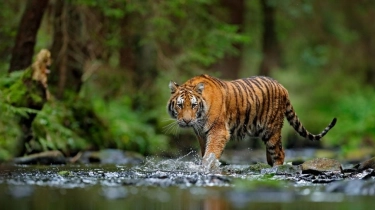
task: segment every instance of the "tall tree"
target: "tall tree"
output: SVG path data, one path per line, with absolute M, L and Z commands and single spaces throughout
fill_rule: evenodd
M 221 72 L 223 78 L 229 79 L 233 79 L 238 78 L 241 69 L 242 57 L 242 44 L 237 43 L 233 45 L 235 49 L 239 52 L 235 55 L 227 55 L 221 60 L 213 66 L 213 69 Z M 235 0 L 237 1 L 229 0 L 222 0 L 221 3 L 222 6 L 227 9 L 228 13 L 228 18 L 227 23 L 235 25 L 238 27 L 238 33 L 241 33 L 243 30 L 244 19 L 245 7 L 245 0 Z
M 155 95 L 153 87 L 158 74 L 157 63 L 157 53 L 155 43 L 156 41 L 147 40 L 147 43 L 143 42 L 145 39 L 144 34 L 152 34 L 153 27 L 148 21 L 144 21 L 142 17 L 139 14 L 132 12 L 126 14 L 119 20 L 121 24 L 120 32 L 122 39 L 122 45 L 119 51 L 119 64 L 121 68 L 125 69 L 133 87 L 132 87 L 136 92 L 131 95 L 133 101 L 132 105 L 134 110 L 151 110 L 153 105 L 152 103 L 148 103 Z M 135 27 L 133 26 L 140 22 L 144 24 L 139 24 Z
M 59 99 L 63 99 L 69 95 L 71 96 L 77 94 L 81 87 L 82 83 L 81 79 L 83 72 L 83 67 L 85 60 L 85 46 L 83 30 L 82 15 L 78 7 L 77 7 L 69 1 L 57 0 L 54 6 L 54 32 L 53 43 L 51 52 L 53 57 L 53 69 L 56 73 L 51 75 L 51 83 L 55 88 L 56 95 Z
M 36 38 L 45 10 L 48 4 L 48 0 L 28 0 L 19 25 L 10 63 L 9 73 L 20 70 L 25 70 L 31 65 Z M 8 89 L 9 93 L 7 93 L 9 102 L 14 106 L 26 107 L 38 110 L 41 110 L 47 99 L 46 90 L 46 86 L 33 78 L 32 74 L 38 71 L 39 67 L 39 63 L 44 61 L 39 60 L 28 70 L 24 71 L 22 77 L 11 86 Z M 25 144 L 31 140 L 33 136 L 31 125 L 36 115 L 35 113 L 26 113 L 26 116 L 19 116 L 19 124 L 22 131 L 19 141 L 18 151 L 16 151 L 16 155 L 19 156 L 23 155 L 26 151 Z M 17 93 L 13 95 L 20 96 L 12 99 L 13 92 Z M 49 62 L 48 62 L 43 64 L 45 69 Z M 49 61 L 49 53 L 47 57 Z
M 10 64 L 9 72 L 18 70 L 22 70 L 26 68 L 31 64 L 37 33 L 41 23 L 43 15 L 48 4 L 49 0 L 28 0 L 27 3 L 26 8 L 23 14 L 18 30 L 14 47 L 12 53 Z
M 280 66 L 280 47 L 277 39 L 277 35 L 275 31 L 275 7 L 267 0 L 260 0 L 263 13 L 263 25 L 262 44 L 262 48 L 263 58 L 261 62 L 259 74 L 262 75 L 268 76 L 273 68 Z
M 360 62 L 356 58 L 352 69 L 357 73 L 359 68 L 363 68 L 364 72 L 364 81 L 366 84 L 374 86 L 375 84 L 375 62 L 374 58 L 375 52 L 375 46 L 374 35 L 375 31 L 374 27 L 369 27 L 372 23 L 375 12 L 374 3 L 375 2 L 362 0 L 357 2 L 348 1 L 344 1 L 343 7 L 344 15 L 346 22 L 347 27 L 354 33 L 358 34 L 359 37 L 354 43 L 355 46 L 349 46 L 348 53 L 352 54 L 354 53 L 359 54 Z M 361 49 L 358 51 L 352 49 Z

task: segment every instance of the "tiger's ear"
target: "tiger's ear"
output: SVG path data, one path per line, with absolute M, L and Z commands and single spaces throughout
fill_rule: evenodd
M 202 83 L 198 83 L 195 87 L 195 91 L 199 93 L 199 94 L 203 94 L 202 93 L 204 89 L 204 84 Z
M 170 81 L 169 86 L 171 93 L 171 94 L 175 93 L 177 89 L 179 86 L 178 84 L 172 81 Z

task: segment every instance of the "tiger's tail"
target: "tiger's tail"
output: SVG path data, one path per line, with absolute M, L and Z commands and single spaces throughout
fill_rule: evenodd
M 299 135 L 303 137 L 313 141 L 317 141 L 319 140 L 328 133 L 328 131 L 334 127 L 336 123 L 337 119 L 335 117 L 332 121 L 322 132 L 316 135 L 310 133 L 302 124 L 296 114 L 289 100 L 288 99 L 286 107 L 285 116 L 287 119 L 289 123 L 295 130 Z

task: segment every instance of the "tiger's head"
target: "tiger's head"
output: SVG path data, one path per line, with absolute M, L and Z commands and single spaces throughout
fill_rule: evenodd
M 171 92 L 171 97 L 168 103 L 167 109 L 169 114 L 172 118 L 176 119 L 179 126 L 182 127 L 195 127 L 202 124 L 202 120 L 204 120 L 205 114 L 205 102 L 202 96 L 202 93 L 204 89 L 204 83 L 199 83 L 195 85 L 189 85 L 185 84 L 181 86 L 172 81 L 168 84 Z

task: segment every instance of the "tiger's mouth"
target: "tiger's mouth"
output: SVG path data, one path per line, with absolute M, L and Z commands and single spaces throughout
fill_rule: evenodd
M 179 127 L 185 128 L 186 127 L 193 127 L 194 124 L 192 120 L 180 119 L 182 120 L 178 120 L 178 123 Z

